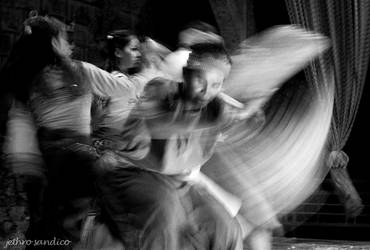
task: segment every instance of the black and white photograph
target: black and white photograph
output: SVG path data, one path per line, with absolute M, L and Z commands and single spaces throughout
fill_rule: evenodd
M 345 250 L 370 250 L 370 171 L 368 162 L 370 86 L 370 0 L 0 0 L 0 249 L 13 250 Z

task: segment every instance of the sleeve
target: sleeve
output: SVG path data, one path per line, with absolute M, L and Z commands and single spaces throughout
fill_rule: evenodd
M 155 78 L 147 83 L 142 93 L 141 94 L 137 104 L 133 111 L 132 115 L 140 118 L 149 119 L 162 117 L 164 114 L 168 114 L 169 110 L 166 100 L 170 100 L 176 87 L 176 84 L 166 79 L 160 78 Z
M 89 63 L 83 62 L 82 61 L 82 65 L 85 71 L 86 76 L 91 85 L 93 93 L 100 96 L 107 96 L 112 97 L 126 95 L 135 94 L 136 92 L 135 85 L 133 81 L 126 77 L 116 77 L 105 71 Z
M 7 129 L 4 147 L 4 155 L 6 164 L 11 168 L 14 173 L 43 177 L 45 171 L 41 152 L 39 148 L 37 134 L 37 130 L 31 113 L 24 105 L 19 102 L 14 102 L 14 103 L 9 111 L 9 118 L 7 124 Z
M 129 81 L 130 79 L 134 84 L 138 93 L 142 91 L 146 85 L 147 83 L 156 78 L 160 78 L 159 77 L 161 74 L 162 73 L 157 70 L 151 69 L 147 69 L 140 72 L 129 77 Z

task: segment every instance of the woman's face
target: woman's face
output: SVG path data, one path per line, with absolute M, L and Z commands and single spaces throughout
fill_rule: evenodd
M 218 95 L 221 90 L 224 79 L 226 78 L 228 73 L 223 71 L 216 67 L 210 67 L 206 69 L 198 68 L 194 68 L 189 70 L 185 68 L 184 75 L 184 79 L 186 84 L 187 90 L 186 88 L 187 93 L 192 100 L 200 104 L 206 104 Z M 230 68 L 230 65 L 225 63 L 225 67 Z
M 120 70 L 122 71 L 126 71 L 131 68 L 138 67 L 141 61 L 141 53 L 139 49 L 140 48 L 140 44 L 139 40 L 135 37 L 132 37 L 132 38 L 129 42 L 124 48 L 120 49 L 116 48 L 115 54 L 119 61 L 118 60 L 119 65 L 118 65 Z

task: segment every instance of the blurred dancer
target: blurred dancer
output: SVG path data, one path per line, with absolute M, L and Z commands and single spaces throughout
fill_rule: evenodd
M 99 101 L 93 110 L 93 120 L 94 130 L 97 134 L 108 133 L 107 130 L 110 130 L 110 133 L 116 133 L 122 130 L 123 125 L 129 113 L 135 104 L 146 83 L 153 78 L 158 75 L 159 71 L 154 67 L 152 63 L 146 60 L 146 53 L 142 54 L 142 45 L 135 34 L 128 30 L 116 30 L 109 33 L 106 38 L 107 64 L 106 70 L 116 77 L 128 83 L 124 88 L 114 87 L 101 82 L 99 88 L 100 95 L 95 100 Z
M 211 155 L 221 127 L 233 119 L 243 117 L 236 112 L 231 112 L 217 96 L 230 69 L 230 62 L 222 44 L 207 44 L 194 45 L 188 63 L 188 67 L 184 68 L 184 83 L 179 83 L 160 78 L 150 81 L 145 88 L 143 95 L 126 124 L 119 141 L 112 140 L 102 145 L 101 150 L 106 152 L 99 161 L 100 165 L 107 170 L 99 182 L 103 203 L 112 222 L 112 227 L 127 247 L 134 249 L 185 249 L 189 248 L 200 249 L 242 249 L 241 229 L 234 218 L 240 206 L 237 198 L 221 190 L 210 180 L 199 172 L 201 166 Z
M 9 114 L 8 128 L 6 133 L 10 143 L 7 148 L 16 154 L 8 154 L 14 157 L 8 162 L 23 162 L 23 169 L 36 165 L 41 169 L 39 161 L 34 156 L 42 157 L 45 163 L 46 181 L 45 191 L 38 190 L 38 198 L 32 201 L 36 208 L 41 207 L 36 220 L 31 219 L 32 224 L 29 229 L 29 237 L 33 239 L 67 239 L 73 242 L 77 241 L 80 233 L 79 223 L 84 217 L 84 212 L 89 206 L 90 199 L 95 195 L 93 181 L 93 164 L 99 155 L 91 145 L 90 135 L 91 131 L 91 111 L 93 96 L 108 96 L 115 91 L 121 93 L 130 93 L 132 84 L 130 80 L 116 77 L 88 63 L 75 61 L 70 58 L 71 50 L 67 40 L 64 24 L 53 18 L 34 15 L 25 21 L 23 31 L 1 72 L 2 89 L 10 96 L 14 107 Z M 43 246 L 56 250 L 57 246 Z M 28 136 L 19 138 L 20 133 Z M 73 244 L 61 247 L 71 248 Z M 19 124 L 11 127 L 11 122 Z M 28 144 L 23 143 L 28 138 Z M 39 152 L 37 146 L 41 147 Z
M 107 36 L 107 54 L 108 58 L 107 67 L 107 71 L 117 75 L 122 76 L 122 74 L 127 75 L 132 74 L 132 71 L 137 71 L 141 63 L 141 59 L 140 42 L 137 37 L 134 33 L 128 30 L 116 30 L 111 32 Z
M 182 70 L 184 66 L 186 66 L 188 58 L 191 52 L 191 46 L 197 44 L 204 42 L 211 43 L 218 43 L 223 44 L 223 40 L 214 27 L 206 23 L 200 21 L 191 23 L 183 30 L 179 33 L 179 49 L 175 51 L 166 57 L 162 68 L 164 72 L 168 72 L 167 77 L 175 81 L 182 81 Z M 258 220 L 264 220 L 263 226 L 255 224 L 245 220 L 242 216 L 236 216 L 243 227 L 243 236 L 246 237 L 248 244 L 253 250 L 264 249 L 264 250 L 269 249 L 272 235 L 272 230 L 280 227 L 280 224 L 273 214 L 272 210 L 267 201 L 263 198 L 263 194 L 258 192 L 251 184 L 251 190 L 249 193 L 249 198 L 252 202 L 259 201 L 260 210 L 262 211 Z M 264 116 L 262 110 L 255 111 L 254 120 L 253 124 L 257 126 L 256 131 L 264 126 L 263 125 Z M 212 173 L 212 165 L 221 165 L 219 158 L 216 153 L 207 164 L 207 168 Z M 238 106 L 242 104 L 225 95 L 222 94 L 218 96 L 233 106 Z
M 172 79 L 175 81 L 182 81 L 182 68 L 186 65 L 189 55 L 191 51 L 190 47 L 195 44 L 202 43 L 223 43 L 222 37 L 218 35 L 217 30 L 212 26 L 206 23 L 199 21 L 195 21 L 186 26 L 179 34 L 178 41 L 178 49 L 166 57 L 162 66 L 162 70 L 166 74 L 168 78 Z
M 155 42 L 147 38 L 144 42 L 140 43 L 137 36 L 132 32 L 128 30 L 114 30 L 107 35 L 106 40 L 106 45 L 107 58 L 106 69 L 112 76 L 121 80 L 125 83 L 125 87 L 110 84 L 103 81 L 98 82 L 94 88 L 95 97 L 92 109 L 92 123 L 94 143 L 97 147 L 104 138 L 118 137 L 122 131 L 125 123 L 132 109 L 136 104 L 145 85 L 150 79 L 158 75 L 160 72 L 156 67 L 154 61 L 160 61 L 158 50 Z M 106 220 L 104 213 L 99 213 L 99 205 L 93 208 L 97 210 L 85 219 L 85 227 L 81 243 L 85 247 L 92 249 L 99 249 L 103 247 L 109 248 L 121 244 L 114 239 L 105 224 Z
M 273 176 L 267 168 L 285 171 L 298 166 L 278 159 L 288 152 L 283 146 L 270 141 L 271 137 L 265 137 L 268 131 L 263 131 L 250 141 L 250 119 L 266 102 L 285 80 L 305 65 L 313 56 L 321 53 L 328 46 L 324 38 L 293 27 L 275 28 L 245 43 L 234 57 L 238 63 L 234 67 L 234 73 L 225 86 L 226 92 L 249 102 L 245 105 L 221 93 L 222 82 L 228 74 L 230 63 L 221 43 L 194 44 L 181 78 L 184 80 L 179 82 L 167 79 L 155 79 L 146 85 L 143 96 L 129 118 L 120 137 L 103 140 L 100 150 L 105 153 L 99 161 L 102 170 L 106 170 L 99 183 L 105 208 L 112 221 L 112 228 L 127 246 L 146 249 L 180 249 L 190 246 L 197 249 L 207 246 L 222 249 L 239 248 L 241 240 L 240 229 L 236 222 L 241 205 L 245 206 L 243 215 L 253 220 L 252 233 L 248 240 L 254 249 L 270 249 L 271 228 L 279 225 L 274 216 L 283 209 L 293 207 L 308 194 L 315 184 L 312 177 L 320 165 L 317 163 L 325 141 L 325 136 L 310 153 L 308 164 L 299 163 L 304 166 L 300 168 L 305 177 L 299 179 L 299 182 L 289 182 L 296 188 L 299 183 L 312 183 L 308 192 L 301 189 L 290 191 L 293 195 L 288 204 L 283 204 L 285 195 L 277 196 L 275 183 L 288 180 L 280 175 Z M 212 156 L 213 148 L 224 131 L 227 137 L 226 149 L 220 154 L 224 159 L 231 159 L 223 168 L 216 168 L 221 174 L 215 178 L 244 199 L 242 201 L 223 190 L 198 170 Z M 324 134 L 327 132 L 327 119 L 331 112 L 323 113 L 325 126 L 313 126 L 324 101 L 304 106 L 307 110 L 314 110 L 314 117 L 311 113 L 303 118 L 296 113 L 284 112 L 284 105 L 281 113 L 277 112 L 277 118 L 283 114 L 287 120 L 292 119 L 297 126 L 285 127 L 284 136 L 299 130 L 310 133 L 310 130 Z M 274 161 L 265 161 L 272 152 L 259 147 L 262 153 L 252 146 L 265 144 L 267 141 L 281 148 L 274 151 Z M 244 183 L 250 171 L 268 185 L 259 184 L 256 187 Z M 306 137 L 293 136 L 293 143 L 301 143 Z M 298 152 L 294 159 L 300 159 L 301 156 L 307 154 L 306 148 Z M 289 153 L 297 153 L 295 148 L 287 146 Z M 260 171 L 253 166 L 264 166 Z M 264 197 L 268 196 L 274 207 Z M 245 162 L 251 162 L 251 166 L 246 166 Z M 253 208 L 249 215 L 248 208 Z M 221 155 L 226 151 L 227 157 Z M 258 212 L 261 207 L 263 212 Z
M 20 167 L 23 169 L 34 169 L 39 171 L 42 178 L 44 173 L 42 164 L 35 156 L 41 157 L 37 148 L 39 143 L 35 134 L 37 129 L 34 123 L 34 118 L 30 110 L 29 102 L 33 99 L 31 96 L 37 86 L 41 93 L 48 94 L 51 100 L 53 90 L 60 89 L 62 94 L 64 89 L 67 97 L 68 90 L 78 96 L 83 92 L 79 85 L 74 83 L 80 83 L 76 73 L 76 69 L 69 59 L 71 52 L 67 43 L 64 39 L 64 30 L 63 25 L 56 20 L 51 18 L 44 18 L 33 16 L 25 22 L 24 29 L 21 36 L 14 46 L 12 51 L 1 73 L 3 90 L 11 97 L 12 108 L 10 109 L 7 133 L 7 138 L 9 142 L 5 146 L 5 151 L 9 157 L 8 161 L 11 168 L 23 163 Z M 41 188 L 33 198 L 29 200 L 31 213 L 30 226 L 28 232 L 30 238 L 35 238 L 37 234 L 41 233 L 42 224 L 45 222 L 42 217 L 48 214 L 43 198 L 43 188 Z M 58 68 L 62 68 L 66 72 L 70 72 L 67 88 L 63 88 L 63 85 L 59 85 L 60 81 L 48 81 L 49 84 L 45 84 L 47 76 L 51 77 L 53 75 L 45 73 L 53 70 L 59 73 L 64 71 L 56 71 Z M 43 186 L 45 181 L 41 179 L 36 181 L 35 185 Z M 49 179 L 56 179 L 52 176 L 56 173 L 52 170 L 46 174 L 51 175 Z M 62 80 L 61 74 L 55 74 L 55 80 Z M 61 193 L 56 191 L 55 196 Z M 51 163 L 49 167 L 55 167 Z M 52 183 L 50 188 L 55 187 Z M 22 135 L 27 137 L 18 137 Z M 41 146 L 42 150 L 46 148 Z M 50 119 L 51 117 L 44 116 Z

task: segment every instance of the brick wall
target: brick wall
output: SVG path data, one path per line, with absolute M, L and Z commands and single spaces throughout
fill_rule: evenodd
M 126 28 L 133 28 L 137 21 L 136 17 L 145 0 L 129 0 L 125 1 L 113 0 L 0 0 L 0 65 L 3 64 L 8 55 L 13 43 L 15 42 L 22 26 L 23 21 L 26 19 L 30 10 L 36 10 L 40 13 L 44 13 L 56 17 L 66 23 L 74 23 L 74 32 L 72 38 L 75 44 L 74 54 L 74 58 L 91 62 L 100 65 L 102 62 L 101 53 L 102 41 L 106 33 L 113 29 Z

